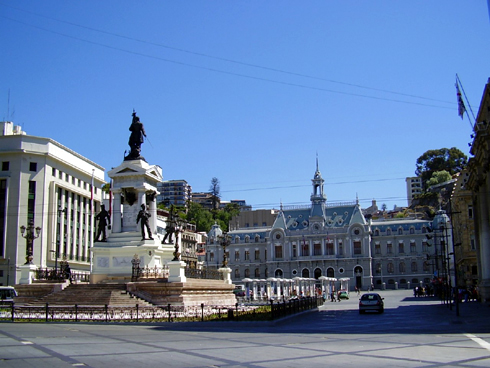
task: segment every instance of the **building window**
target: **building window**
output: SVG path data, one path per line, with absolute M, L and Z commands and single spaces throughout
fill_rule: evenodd
M 404 243 L 402 242 L 400 243 L 399 244 L 399 254 L 403 254 L 405 253 L 404 250 Z
M 250 253 L 247 249 L 245 252 L 245 259 L 246 261 L 250 260 Z
M 381 254 L 381 247 L 379 243 L 376 243 L 375 246 L 375 254 Z
M 250 237 L 247 235 L 245 238 L 245 243 L 249 243 Z
M 406 271 L 405 263 L 404 262 L 400 262 L 399 265 L 399 272 L 401 273 L 405 273 Z
M 410 229 L 410 234 L 414 234 L 415 232 L 414 228 L 412 226 Z
M 256 278 L 260 278 L 260 272 L 259 268 L 255 268 L 255 276 Z
M 387 246 L 387 254 L 393 254 L 393 245 L 390 243 L 388 243 Z
M 212 251 L 209 255 L 209 261 L 212 262 L 214 261 L 214 254 Z
M 339 241 L 338 248 L 338 255 L 342 256 L 343 254 L 343 245 L 342 241 Z
M 298 244 L 294 243 L 292 245 L 292 257 L 295 258 L 297 257 L 297 245 Z
M 244 274 L 244 276 L 248 278 L 249 276 L 250 278 L 250 270 L 249 269 L 245 269 Z
M 428 252 L 428 244 L 426 240 L 423 240 L 422 243 L 422 251 L 424 252 Z
M 321 244 L 319 243 L 315 243 L 314 246 L 314 255 L 317 256 L 322 255 L 322 253 Z
M 27 207 L 28 215 L 28 220 L 34 220 L 35 207 L 36 193 L 36 182 L 34 181 L 29 181 L 28 188 L 28 209 Z
M 52 168 L 52 176 L 55 177 L 56 177 L 56 168 Z
M 304 242 L 302 248 L 302 256 L 308 256 L 309 254 L 309 246 L 307 242 Z
M 29 171 L 33 172 L 37 172 L 37 163 L 35 162 L 30 162 L 29 169 Z
M 259 260 L 260 258 L 260 252 L 259 250 L 255 250 L 255 256 L 254 254 L 255 260 Z
M 2 171 L 9 171 L 9 161 L 5 161 L 3 162 L 2 163 Z
M 379 229 L 376 229 L 374 232 L 374 236 L 379 236 Z
M 361 255 L 362 253 L 361 242 L 359 241 L 354 241 L 354 255 Z
M 240 259 L 240 254 L 238 250 L 236 250 L 235 253 L 235 261 L 237 261 L 237 263 Z
M 418 271 L 417 262 L 412 262 L 411 265 L 411 270 L 414 274 L 415 273 Z
M 239 236 L 236 236 L 235 238 L 235 242 L 237 245 L 240 241 L 240 240 Z
M 404 229 L 400 228 L 398 230 L 398 235 L 403 235 L 403 230 Z
M 283 247 L 281 246 L 275 246 L 275 259 L 282 259 L 283 257 Z
M 475 251 L 473 250 L 476 250 L 476 245 L 474 235 L 471 235 L 470 243 L 471 249 L 471 250 Z
M 334 244 L 332 242 L 328 242 L 330 243 L 327 243 L 327 255 L 331 256 L 334 255 Z
M 423 271 L 425 272 L 429 272 L 429 266 L 430 266 L 429 262 L 425 261 L 424 260 L 423 267 Z
M 386 235 L 391 235 L 391 228 L 388 228 L 386 231 Z
M 392 262 L 389 262 L 387 265 L 387 271 L 389 274 L 393 274 L 394 272 L 394 266 Z
M 413 253 L 411 254 L 416 253 L 416 244 L 415 242 L 411 242 L 410 245 L 410 252 Z
M 469 219 L 473 219 L 473 209 L 472 205 L 469 205 L 468 208 L 468 217 Z
M 255 237 L 255 242 L 258 243 L 260 242 L 260 237 L 261 236 L 257 235 Z
M 240 273 L 239 269 L 235 269 L 235 279 L 239 279 L 240 277 Z

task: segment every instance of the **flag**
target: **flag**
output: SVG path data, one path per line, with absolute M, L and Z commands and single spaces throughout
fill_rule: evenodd
M 464 114 L 466 112 L 466 108 L 460 91 L 458 83 L 456 82 L 455 86 L 456 86 L 457 93 L 458 107 L 458 114 L 463 120 Z

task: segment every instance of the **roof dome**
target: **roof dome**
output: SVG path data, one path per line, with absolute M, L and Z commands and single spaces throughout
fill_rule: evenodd
M 223 235 L 223 232 L 217 223 L 215 222 L 211 229 L 208 233 L 208 238 L 209 240 L 213 239 L 215 241 L 221 236 Z
M 443 210 L 439 210 L 433 220 L 432 224 L 432 228 L 435 229 L 445 228 L 449 226 L 450 220 L 445 211 Z

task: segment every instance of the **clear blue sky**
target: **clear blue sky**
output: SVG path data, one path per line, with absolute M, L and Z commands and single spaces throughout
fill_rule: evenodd
M 470 121 L 458 117 L 454 76 L 458 73 L 475 115 L 489 74 L 489 14 L 486 0 L 458 1 L 454 0 L 368 1 L 207 0 L 183 1 L 150 0 L 128 1 L 56 1 L 0 0 L 0 27 L 2 56 L 0 60 L 0 117 L 21 126 L 28 134 L 50 137 L 110 170 L 122 162 L 128 139 L 133 107 L 144 123 L 149 140 L 142 145 L 142 154 L 149 163 L 162 166 L 164 179 L 186 179 L 196 191 L 208 191 L 212 176 L 220 179 L 222 200 L 244 199 L 256 209 L 309 203 L 317 153 L 329 202 L 353 201 L 358 197 L 365 208 L 375 199 L 389 208 L 406 205 L 405 177 L 414 175 L 416 159 L 429 149 L 456 147 L 469 156 Z

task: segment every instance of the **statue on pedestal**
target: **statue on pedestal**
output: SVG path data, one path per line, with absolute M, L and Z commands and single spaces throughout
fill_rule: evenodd
M 95 216 L 95 220 L 98 221 L 97 235 L 96 236 L 95 241 L 98 242 L 101 234 L 103 235 L 102 240 L 100 241 L 105 242 L 107 241 L 106 234 L 106 227 L 107 225 L 110 230 L 110 217 L 108 211 L 105 210 L 105 206 L 103 203 L 101 206 L 101 211 Z
M 141 144 L 144 143 L 144 138 L 146 137 L 146 133 L 144 129 L 143 123 L 140 122 L 140 118 L 136 114 L 133 108 L 132 118 L 132 122 L 129 129 L 131 132 L 128 144 L 129 144 L 130 148 L 130 152 L 125 158 L 125 160 L 145 159 L 140 155 L 141 151 Z
M 136 223 L 138 223 L 141 219 L 141 231 L 142 239 L 140 240 L 145 240 L 145 227 L 148 234 L 148 239 L 153 240 L 152 234 L 151 231 L 149 224 L 149 219 L 151 215 L 147 210 L 146 212 L 146 208 L 145 204 L 141 204 L 141 209 L 138 214 Z

